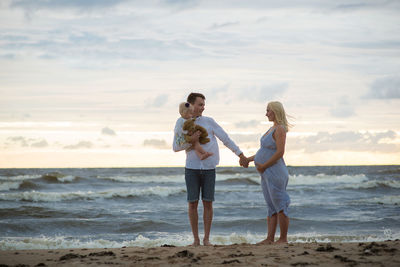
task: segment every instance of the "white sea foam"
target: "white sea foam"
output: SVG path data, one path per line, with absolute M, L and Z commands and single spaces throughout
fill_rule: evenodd
M 334 242 L 375 242 L 384 241 L 390 239 L 396 239 L 400 238 L 400 232 L 394 233 L 389 229 L 383 229 L 382 234 L 378 235 L 370 234 L 372 235 L 330 235 L 314 232 L 300 233 L 288 235 L 288 241 L 291 242 L 302 243 L 317 242 L 321 243 Z
M 375 188 L 380 186 L 387 187 L 396 188 L 400 188 L 400 181 L 390 180 L 379 180 L 381 181 L 375 180 L 371 180 L 369 181 L 365 181 L 358 184 L 359 183 L 350 184 L 346 184 L 339 187 L 337 188 L 340 189 L 366 189 Z
M 24 181 L 19 181 L 17 182 L 0 182 L 0 191 L 7 191 L 15 189 L 18 189 L 19 187 L 23 182 Z
M 155 183 L 166 182 L 184 182 L 184 175 L 182 172 L 182 175 L 164 175 L 156 176 L 154 175 L 150 176 L 140 175 L 134 176 L 136 175 L 130 176 L 98 176 L 97 178 L 99 179 L 115 181 L 119 182 L 132 183 L 142 182 L 144 183 L 157 182 Z
M 57 177 L 57 180 L 64 183 L 73 182 L 76 178 L 75 176 L 67 175 L 68 176 Z
M 102 239 L 83 239 L 60 236 L 50 237 L 43 236 L 39 237 L 10 237 L 0 240 L 0 250 L 45 249 L 61 249 L 84 248 L 119 248 L 124 246 L 129 247 L 158 247 L 165 244 L 177 246 L 185 246 L 190 245 L 193 241 L 192 234 L 187 232 L 182 234 L 160 233 L 159 237 L 151 238 L 142 235 L 138 235 L 135 239 L 123 241 L 117 241 Z M 389 229 L 383 229 L 382 235 L 373 235 L 351 236 L 347 235 L 339 236 L 328 235 L 315 232 L 293 234 L 288 236 L 289 243 L 302 243 L 317 242 L 321 243 L 334 242 L 361 242 L 384 241 L 390 239 L 396 239 L 400 238 L 400 233 L 394 233 Z M 255 234 L 248 232 L 246 233 L 233 233 L 229 235 L 213 235 L 210 240 L 214 245 L 227 245 L 244 243 L 253 244 L 257 243 L 265 238 L 265 234 Z
M 141 189 L 116 189 L 108 191 L 101 191 L 97 192 L 89 191 L 63 192 L 41 192 L 33 190 L 31 191 L 12 193 L 0 193 L 0 200 L 15 201 L 22 201 L 45 202 L 55 202 L 79 199 L 91 200 L 100 198 L 107 199 L 118 197 L 126 197 L 145 196 L 154 195 L 164 197 L 178 193 L 185 192 L 183 188 L 179 187 L 166 187 L 156 186 L 154 187 L 148 187 Z
M 37 179 L 42 177 L 42 175 L 18 175 L 16 176 L 0 176 L 0 180 L 13 181 L 22 181 L 26 180 Z
M 289 180 L 289 184 L 292 185 L 307 185 L 330 184 L 340 184 L 338 183 L 347 184 L 357 184 L 368 181 L 368 179 L 364 174 L 352 175 L 342 175 L 338 176 L 334 175 L 318 174 L 316 175 L 294 175 L 290 176 Z

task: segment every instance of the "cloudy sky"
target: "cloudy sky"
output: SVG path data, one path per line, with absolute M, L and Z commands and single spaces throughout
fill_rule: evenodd
M 250 155 L 257 151 L 260 136 L 271 126 L 265 117 L 266 103 L 274 99 L 282 102 L 294 125 L 288 135 L 285 159 L 288 165 L 382 164 L 400 164 L 400 1 L 309 0 L 305 1 L 177 0 L 118 1 L 114 0 L 1 0 L 0 6 L 0 167 L 91 167 L 184 166 L 184 152 L 174 153 L 171 148 L 173 127 L 178 116 L 178 105 L 192 90 L 206 95 L 205 115 L 214 117 L 246 154 Z M 221 146 L 221 165 L 237 165 L 237 157 Z

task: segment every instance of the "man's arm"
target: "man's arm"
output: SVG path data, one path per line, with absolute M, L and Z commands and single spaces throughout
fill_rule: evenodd
M 245 162 L 247 158 L 245 157 L 243 153 L 237 145 L 232 141 L 228 135 L 219 124 L 215 122 L 216 121 L 211 118 L 210 118 L 212 126 L 212 128 L 216 137 L 221 140 L 226 147 L 227 147 L 239 157 L 241 162 L 246 165 Z M 247 164 L 248 166 L 248 161 Z M 242 163 L 241 164 L 243 167 Z

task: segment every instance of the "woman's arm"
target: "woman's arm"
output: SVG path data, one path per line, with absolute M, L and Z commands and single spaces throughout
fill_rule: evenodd
M 269 167 L 275 164 L 279 159 L 283 157 L 285 149 L 286 133 L 285 129 L 281 126 L 278 126 L 275 131 L 273 135 L 274 135 L 274 137 L 277 149 L 276 151 L 265 163 L 261 164 L 256 164 L 256 167 L 259 172 L 262 173 Z M 254 161 L 254 156 L 253 159 Z

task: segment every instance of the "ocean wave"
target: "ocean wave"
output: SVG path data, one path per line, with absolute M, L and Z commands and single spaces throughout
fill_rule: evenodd
M 380 170 L 377 171 L 377 173 L 382 174 L 400 174 L 400 168 L 395 168 L 397 169 Z
M 153 176 L 155 175 L 149 176 L 142 175 L 124 176 L 97 176 L 97 179 L 107 180 L 111 181 L 127 183 L 145 183 L 156 182 L 154 183 L 166 182 L 181 183 L 185 181 L 184 179 L 184 175 L 183 173 L 180 175 L 165 175 Z
M 259 178 L 257 180 L 255 179 L 250 178 L 246 177 L 248 178 L 230 178 L 223 180 L 217 182 L 219 182 L 223 184 L 231 185 L 234 184 L 254 185 L 260 185 Z
M 0 182 L 0 191 L 7 191 L 21 189 L 33 189 L 38 188 L 38 186 L 32 182 L 25 180 L 25 181 L 7 182 Z
M 67 249 L 90 248 L 102 248 L 143 247 L 147 248 L 160 246 L 166 244 L 177 246 L 185 246 L 190 245 L 193 241 L 192 234 L 187 232 L 178 234 L 172 233 L 162 233 L 158 232 L 156 237 L 147 237 L 145 234 L 136 236 L 134 239 L 122 241 L 108 240 L 103 238 L 87 237 L 78 237 L 56 236 L 52 237 L 48 236 L 32 237 L 13 237 L 5 238 L 0 240 L 0 250 L 21 250 L 44 249 Z M 320 243 L 339 242 L 345 243 L 348 242 L 375 242 L 384 241 L 390 239 L 400 239 L 400 233 L 393 233 L 390 231 L 385 231 L 380 235 L 331 235 L 314 232 L 308 233 L 303 233 L 289 234 L 288 239 L 289 243 L 303 243 L 316 242 Z M 260 234 L 247 232 L 248 233 L 234 233 L 227 235 L 223 235 L 215 234 L 211 236 L 210 241 L 216 245 L 227 245 L 247 243 L 248 244 L 255 244 L 265 238 L 265 233 Z
M 353 202 L 358 203 L 367 203 L 372 204 L 391 205 L 400 205 L 400 195 L 388 195 L 390 196 L 376 197 L 361 199 L 353 201 Z
M 65 216 L 68 212 L 61 210 L 59 211 L 52 209 L 42 207 L 28 206 L 21 206 L 17 208 L 4 208 L 0 209 L 0 218 L 19 218 L 23 217 L 36 218 L 45 218 L 47 219 L 53 217 L 61 216 Z M 23 224 L 20 223 L 16 224 L 13 225 L 23 226 L 21 225 Z M 9 220 L 11 226 L 13 223 L 11 219 L 10 222 Z M 31 225 L 33 224 L 28 224 Z
M 118 176 L 119 175 L 113 176 L 97 176 L 97 179 L 112 181 L 126 183 L 185 183 L 184 173 L 177 175 L 171 175 L 147 176 L 143 175 L 137 176 L 122 176 L 124 175 Z M 248 176 L 250 175 L 239 175 L 241 174 L 233 175 L 221 175 L 217 174 L 216 177 L 217 182 L 220 182 L 228 184 L 248 184 L 259 185 L 260 176 L 256 175 Z
M 18 189 L 21 183 L 22 185 L 22 182 L 21 182 L 0 182 L 0 191 L 7 191 L 15 189 Z
M 119 229 L 116 231 L 119 233 L 139 233 L 151 231 L 155 229 L 159 231 L 166 231 L 176 228 L 176 225 L 161 221 L 156 221 L 148 219 L 149 220 L 142 220 L 133 222 L 131 221 L 119 225 Z
M 52 172 L 54 173 L 50 173 L 42 175 L 41 178 L 45 181 L 49 183 L 68 183 L 75 182 L 79 180 L 79 177 L 77 177 L 70 175 L 65 175 L 61 173 L 57 172 Z
M 223 169 L 217 168 L 217 175 L 220 174 L 237 175 L 238 175 L 242 174 L 243 170 L 244 169 L 233 169 L 235 168 L 229 169 L 225 169 L 225 168 Z
M 345 184 L 356 184 L 368 181 L 368 179 L 364 174 L 352 175 L 342 175 L 338 176 L 334 175 L 318 174 L 316 175 L 311 175 L 313 176 L 305 175 L 291 175 L 289 178 L 289 184 L 294 185 L 307 185 L 330 184 L 336 184 L 340 183 Z
M 17 175 L 15 176 L 0 176 L 0 180 L 7 181 L 17 181 L 28 180 L 37 179 L 42 177 L 42 175 Z
M 337 189 L 369 189 L 382 187 L 385 188 L 400 188 L 400 181 L 394 180 L 379 180 L 381 181 L 375 180 L 368 180 L 370 181 L 365 181 L 358 184 L 346 184 L 342 186 L 338 186 Z
M 43 202 L 52 202 L 67 201 L 79 199 L 88 200 L 101 199 L 124 198 L 135 197 L 148 196 L 153 195 L 163 197 L 168 197 L 168 196 L 185 192 L 181 187 L 177 188 L 154 186 L 156 187 L 149 187 L 142 189 L 115 190 L 95 192 L 91 191 L 61 192 L 41 192 L 33 190 L 28 192 L 8 193 L 0 193 L 0 200 L 13 201 L 20 201 Z
M 384 241 L 390 239 L 396 239 L 400 238 L 400 232 L 394 233 L 389 229 L 383 229 L 382 234 L 354 235 L 349 235 L 344 233 L 343 235 L 333 235 L 315 232 L 309 232 L 299 233 L 288 235 L 288 242 L 305 243 L 313 242 L 324 243 L 335 242 L 339 243 L 344 242 L 342 243 L 355 242 L 375 242 Z

